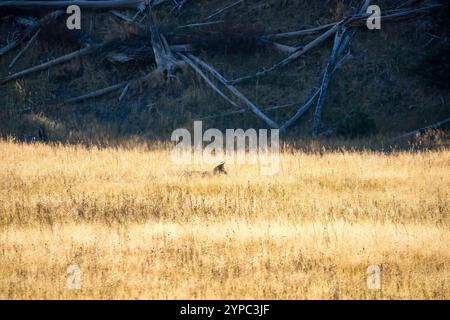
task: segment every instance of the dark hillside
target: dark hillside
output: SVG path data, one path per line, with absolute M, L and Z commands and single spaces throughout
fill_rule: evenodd
M 128 23 L 109 10 L 95 11 L 82 9 L 82 30 L 70 31 L 65 26 L 66 15 L 42 27 L 35 39 L 12 68 L 7 67 L 28 41 L 0 56 L 0 79 L 16 72 L 42 63 L 79 49 L 87 43 L 109 42 L 95 52 L 0 85 L 0 134 L 26 140 L 37 138 L 43 127 L 49 140 L 96 142 L 132 137 L 167 140 L 174 128 L 191 126 L 194 120 L 204 120 L 204 126 L 220 128 L 266 128 L 265 124 L 237 100 L 233 99 L 243 110 L 239 110 L 214 92 L 192 69 L 185 65 L 168 78 L 166 74 L 151 77 L 131 87 L 122 100 L 118 101 L 123 88 L 95 98 L 71 104 L 68 99 L 119 83 L 124 83 L 150 73 L 157 67 L 148 30 L 146 11 L 137 15 L 136 20 L 143 29 L 134 23 Z M 333 74 L 326 97 L 319 134 L 323 136 L 354 138 L 373 135 L 393 136 L 432 124 L 450 117 L 449 95 L 450 53 L 448 7 L 443 7 L 406 21 L 382 22 L 381 30 L 371 30 L 359 26 L 349 46 L 352 58 Z M 360 0 L 295 1 L 263 0 L 248 0 L 238 3 L 222 12 L 217 11 L 234 1 L 210 1 L 188 1 L 180 8 L 175 8 L 172 1 L 162 3 L 153 10 L 160 31 L 171 45 L 190 44 L 195 55 L 206 61 L 229 80 L 249 75 L 268 68 L 290 55 L 265 41 L 268 35 L 325 25 L 356 13 Z M 333 45 L 333 36 L 292 63 L 266 74 L 235 84 L 240 91 L 278 124 L 290 118 L 305 101 L 321 78 Z M 0 7 L 0 46 L 5 46 L 26 29 L 18 18 L 42 18 L 51 9 L 27 11 Z M 299 138 L 308 137 L 316 104 L 285 133 L 290 137 Z M 309 35 L 275 39 L 277 43 L 293 48 L 303 46 L 318 37 L 322 32 Z M 383 10 L 393 9 L 411 1 L 385 0 L 376 2 Z M 409 7 L 414 8 L 446 3 L 446 1 L 417 1 Z M 120 10 L 120 14 L 130 19 L 136 14 L 136 10 Z

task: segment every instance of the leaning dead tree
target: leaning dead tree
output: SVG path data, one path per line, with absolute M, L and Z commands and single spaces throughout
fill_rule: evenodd
M 202 49 L 207 51 L 209 43 L 220 42 L 221 37 L 220 32 L 215 32 L 212 39 L 199 39 L 195 33 L 185 35 L 180 43 L 171 43 L 171 31 L 163 31 L 154 13 L 162 3 L 173 4 L 170 12 L 179 12 L 190 3 L 186 0 L 98 0 L 94 1 L 84 0 L 24 1 L 0 1 L 0 10 L 25 10 L 31 13 L 38 9 L 49 10 L 48 14 L 39 19 L 27 19 L 16 17 L 16 22 L 24 28 L 16 37 L 0 48 L 0 58 L 9 52 L 22 47 L 8 65 L 12 67 L 15 63 L 39 36 L 41 29 L 64 14 L 62 10 L 71 5 L 77 5 L 84 10 L 108 10 L 116 17 L 136 30 L 139 39 L 150 46 L 142 45 L 141 54 L 148 55 L 153 54 L 156 67 L 151 73 L 76 96 L 62 99 L 66 103 L 74 103 L 102 96 L 117 91 L 117 101 L 122 101 L 130 89 L 157 78 L 169 80 L 188 67 L 203 80 L 208 87 L 233 107 L 231 114 L 241 114 L 249 111 L 271 128 L 280 129 L 283 133 L 294 124 L 315 105 L 312 125 L 310 131 L 314 137 L 320 133 L 321 117 L 328 93 L 329 85 L 335 72 L 352 58 L 350 46 L 353 37 L 359 28 L 364 28 L 370 15 L 366 13 L 372 1 L 362 0 L 358 9 L 353 15 L 345 17 L 335 22 L 310 28 L 279 33 L 266 33 L 254 35 L 254 39 L 258 45 L 275 49 L 286 56 L 271 66 L 252 74 L 233 79 L 227 79 L 209 63 L 198 57 L 197 50 Z M 275 72 L 302 58 L 309 52 L 323 45 L 334 37 L 328 60 L 316 86 L 304 103 L 300 104 L 292 116 L 282 123 L 276 123 L 266 112 L 270 109 L 263 109 L 249 99 L 238 89 L 237 85 L 251 79 Z M 124 62 L 131 59 L 126 41 L 119 38 L 96 43 L 89 41 L 81 44 L 81 48 L 45 62 L 1 77 L 0 86 L 17 79 L 45 70 L 74 59 L 96 53 L 103 54 L 103 49 L 114 43 L 122 42 L 123 52 L 108 55 L 108 59 Z M 397 22 L 414 19 L 443 10 L 446 5 L 422 0 L 403 1 L 395 8 L 384 11 L 380 18 L 382 23 Z M 245 1 L 239 0 L 218 8 L 201 21 L 177 27 L 172 31 L 193 29 L 206 26 L 221 25 L 223 21 L 214 19 L 219 18 L 224 12 L 238 8 Z M 281 43 L 286 39 L 297 38 L 304 36 L 315 37 L 303 46 L 294 46 Z M 120 11 L 134 9 L 136 13 L 132 18 Z M 279 106 L 271 109 L 283 108 Z

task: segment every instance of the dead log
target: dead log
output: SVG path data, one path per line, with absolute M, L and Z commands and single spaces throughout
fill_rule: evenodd
M 70 53 L 51 60 L 42 64 L 31 67 L 10 75 L 1 79 L 0 80 L 0 86 L 8 82 L 28 75 L 37 72 L 47 69 L 51 67 L 68 61 L 75 58 L 84 56 L 90 54 L 104 45 L 105 43 L 101 44 L 95 45 L 89 45 L 86 47 Z
M 8 68 L 12 68 L 14 65 L 18 60 L 30 47 L 39 34 L 41 29 L 38 29 L 35 33 L 30 39 L 27 43 L 22 50 L 21 49 L 17 55 L 16 55 L 8 66 Z
M 284 38 L 288 38 L 302 36 L 314 34 L 318 33 L 326 29 L 333 27 L 337 23 L 330 23 L 328 24 L 316 27 L 295 31 L 279 33 L 266 35 L 265 37 L 269 39 L 273 39 L 275 38 L 279 39 Z
M 200 65 L 213 75 L 219 82 L 223 85 L 239 99 L 259 118 L 266 123 L 269 127 L 274 128 L 279 128 L 278 124 L 276 123 L 265 114 L 255 105 L 247 98 L 237 89 L 226 80 L 223 76 L 207 63 L 191 54 L 188 54 L 188 57 Z
M 338 59 L 339 55 L 346 50 L 349 45 L 350 41 L 354 34 L 354 30 L 347 31 L 347 27 L 339 25 L 337 26 L 342 29 L 335 34 L 335 38 L 331 55 L 328 62 L 324 72 L 318 100 L 316 108 L 313 119 L 313 123 L 310 132 L 313 137 L 317 136 L 320 127 L 322 111 L 328 91 L 329 84 L 335 67 Z M 367 11 L 367 9 L 370 4 L 371 0 L 364 0 L 357 14 L 361 14 Z M 345 25 L 344 21 L 341 25 Z
M 45 125 L 41 125 L 38 130 L 38 135 L 39 141 L 46 142 L 48 141 L 48 137 L 47 132 Z
M 152 11 L 150 5 L 148 8 L 148 16 L 147 23 L 148 31 L 150 34 L 151 42 L 158 71 L 163 74 L 169 78 L 172 77 L 175 72 L 181 65 L 180 61 L 176 59 L 174 55 L 163 34 L 159 30 L 158 26 L 155 21 L 155 18 Z
M 320 86 L 318 88 L 314 88 L 311 94 L 303 105 L 299 108 L 298 109 L 295 114 L 280 127 L 280 132 L 284 132 L 302 117 L 312 106 L 314 102 L 320 94 L 321 90 Z M 352 57 L 351 53 L 349 52 L 338 62 L 333 70 L 333 74 L 335 72 L 343 65 Z
M 384 12 L 380 18 L 382 22 L 388 22 L 399 21 L 416 18 L 420 16 L 431 12 L 438 9 L 442 9 L 445 5 L 441 4 L 435 4 L 413 9 L 409 8 L 398 10 L 388 10 Z M 324 30 L 329 29 L 343 21 L 342 19 L 340 21 L 327 24 L 320 26 L 294 31 L 279 33 L 265 35 L 264 38 L 269 39 L 278 39 L 287 38 L 310 35 L 318 33 Z M 347 18 L 346 27 L 366 27 L 366 23 L 367 19 L 370 15 L 366 13 L 361 13 Z M 410 3 L 405 3 L 397 8 L 404 8 L 412 4 L 418 3 L 420 1 L 414 1 Z
M 83 95 L 70 98 L 64 100 L 65 103 L 76 103 L 101 96 L 117 90 L 127 85 L 128 81 L 113 85 L 93 91 Z
M 205 120 L 217 118 L 222 117 L 229 116 L 237 114 L 242 114 L 248 111 L 247 109 L 240 109 L 238 110 L 220 113 L 214 113 L 214 115 L 206 116 L 200 118 L 197 120 Z M 287 103 L 289 104 L 278 105 L 260 109 L 263 111 L 270 111 L 282 109 L 292 107 L 298 104 L 296 103 Z
M 292 53 L 296 51 L 298 49 L 295 47 L 291 47 L 293 46 L 286 45 L 270 40 L 263 38 L 259 39 L 262 43 L 267 44 L 271 46 L 276 50 L 283 53 Z
M 118 99 L 118 102 L 121 102 L 125 97 L 129 90 L 131 82 L 128 82 L 124 88 L 123 89 Z
M 207 20 L 208 20 L 218 15 L 219 15 L 225 11 L 234 7 L 238 5 L 243 2 L 243 0 L 239 0 L 235 2 L 222 8 L 217 10 L 213 13 L 204 19 Z
M 312 49 L 316 47 L 325 41 L 331 36 L 336 33 L 337 29 L 338 29 L 338 25 L 334 25 L 333 27 L 315 39 L 304 46 L 296 49 L 297 50 L 288 56 L 288 57 L 277 63 L 268 69 L 261 71 L 249 76 L 246 76 L 230 81 L 230 84 L 235 84 L 257 77 L 262 76 L 279 68 L 287 65 L 302 56 L 306 53 Z
M 123 99 L 125 88 L 127 92 L 130 87 L 134 87 L 145 81 L 146 81 L 154 77 L 156 70 L 144 76 L 134 79 L 130 81 L 126 81 L 93 91 L 83 95 L 70 98 L 62 100 L 66 103 L 76 103 L 90 99 L 99 97 L 104 95 L 118 90 L 124 87 L 124 89 L 119 97 L 119 102 Z
M 446 118 L 446 119 L 440 121 L 428 126 L 417 129 L 399 136 L 392 139 L 393 140 L 397 140 L 403 138 L 405 138 L 417 135 L 418 134 L 422 134 L 428 131 L 429 130 L 435 130 L 439 128 L 445 124 L 450 123 L 450 118 Z
M 31 23 L 28 27 L 22 34 L 22 35 L 12 41 L 2 48 L 0 48 L 0 57 L 21 44 L 21 43 L 27 39 L 33 34 L 41 27 L 62 16 L 65 13 L 62 11 L 55 11 L 50 13 L 42 18 L 36 23 Z M 0 8 L 2 3 L 0 2 Z
M 313 119 L 313 124 L 311 130 L 311 135 L 316 136 L 320 126 L 322 110 L 324 104 L 328 89 L 329 83 L 331 79 L 332 71 L 336 63 L 336 61 L 344 34 L 344 30 L 338 31 L 335 35 L 334 43 L 331 55 L 327 64 L 324 72 L 318 100 L 315 112 Z
M 224 23 L 224 21 L 222 19 L 221 21 L 203 22 L 197 23 L 193 23 L 176 27 L 175 30 L 177 30 L 187 28 L 203 27 L 207 25 L 211 25 Z

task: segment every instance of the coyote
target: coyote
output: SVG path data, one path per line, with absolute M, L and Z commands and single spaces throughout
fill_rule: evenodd
M 225 169 L 225 162 L 223 162 L 218 165 L 211 171 L 189 171 L 183 172 L 181 176 L 186 177 L 207 177 L 224 174 L 225 174 L 226 176 L 227 172 Z

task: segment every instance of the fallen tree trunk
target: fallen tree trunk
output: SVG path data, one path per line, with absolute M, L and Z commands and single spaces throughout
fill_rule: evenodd
M 272 128 L 279 128 L 278 124 L 276 123 L 265 114 L 247 98 L 241 93 L 233 86 L 228 83 L 228 82 L 222 75 L 209 65 L 200 59 L 196 57 L 191 54 L 188 54 L 188 57 L 199 64 L 208 71 L 223 85 L 238 98 L 245 103 L 248 108 L 263 121 Z
M 310 132 L 313 137 L 317 136 L 320 127 L 322 111 L 328 91 L 329 84 L 335 67 L 338 59 L 339 55 L 347 49 L 349 45 L 350 41 L 356 31 L 354 30 L 347 31 L 347 28 L 344 26 L 340 26 L 338 27 L 343 28 L 336 33 L 333 47 L 329 61 L 325 69 L 321 86 L 320 90 L 320 94 L 318 100 L 315 112 L 313 119 L 313 123 Z M 360 14 L 367 11 L 367 9 L 370 4 L 371 0 L 363 0 L 361 7 L 358 12 Z M 345 25 L 344 21 L 342 24 Z
M 430 5 L 418 8 L 395 10 L 385 11 L 380 18 L 382 22 L 387 22 L 400 21 L 415 18 L 422 15 L 427 14 L 435 10 L 445 7 L 447 5 L 441 4 L 437 4 L 433 5 Z M 305 29 L 265 35 L 264 38 L 269 39 L 280 39 L 284 38 L 286 39 L 294 37 L 303 36 L 319 33 L 324 30 L 329 29 L 343 21 L 342 19 L 341 21 L 326 24 L 317 27 L 313 27 Z M 360 13 L 348 18 L 344 26 L 351 27 L 366 27 L 367 18 L 371 15 L 364 13 Z M 407 6 L 399 6 L 403 8 Z
M 66 99 L 61 102 L 70 103 L 77 103 L 86 100 L 102 96 L 109 93 L 116 91 L 122 88 L 124 88 L 120 95 L 118 99 L 119 103 L 123 99 L 126 93 L 130 88 L 138 85 L 145 81 L 152 79 L 156 75 L 156 70 L 144 76 L 134 79 L 126 81 L 116 84 L 103 88 L 95 90 L 86 94 Z
M 280 127 L 280 132 L 284 132 L 302 117 L 312 106 L 315 100 L 316 100 L 319 95 L 321 91 L 321 87 L 319 86 L 320 87 L 314 89 L 309 97 L 305 103 L 299 108 L 295 114 Z M 336 65 L 333 70 L 333 74 L 335 72 L 343 65 L 349 60 L 350 60 L 352 56 L 351 53 L 347 53 Z
M 12 68 L 14 65 L 26 51 L 30 48 L 32 44 L 39 34 L 41 30 L 42 29 L 38 29 L 34 34 L 23 48 L 24 49 L 21 49 L 17 55 L 16 55 L 8 66 L 8 68 Z
M 187 63 L 187 65 L 191 67 L 196 73 L 200 75 L 213 90 L 214 91 L 233 106 L 239 109 L 241 108 L 232 100 L 219 89 L 204 73 L 204 72 L 195 65 L 193 61 L 183 54 L 179 53 L 178 55 Z
M 42 18 L 36 23 L 34 23 L 30 24 L 28 28 L 23 32 L 21 36 L 16 39 L 12 41 L 4 47 L 0 49 L 0 56 L 1 56 L 20 45 L 21 43 L 27 39 L 33 34 L 35 34 L 37 30 L 41 27 L 62 16 L 65 13 L 62 11 L 55 11 L 48 14 Z
M 428 126 L 417 129 L 399 136 L 391 140 L 397 140 L 403 138 L 405 138 L 419 134 L 425 133 L 426 131 L 430 130 L 437 129 L 443 125 L 449 123 L 450 123 L 450 118 L 446 118 L 446 119 L 440 121 Z
M 331 29 L 327 31 L 303 47 L 299 48 L 285 59 L 279 62 L 268 69 L 258 72 L 252 75 L 243 77 L 230 81 L 230 83 L 234 84 L 251 79 L 255 77 L 262 76 L 279 68 L 287 65 L 298 58 L 325 41 L 337 31 L 338 27 L 336 24 Z
M 79 57 L 84 56 L 93 52 L 103 46 L 105 43 L 97 45 L 90 45 L 86 47 L 70 53 L 59 57 L 50 61 L 41 64 L 33 67 L 29 68 L 23 70 L 8 76 L 0 80 L 0 86 L 10 81 L 23 77 L 27 75 L 47 69 L 51 67 L 68 61 L 75 58 Z

